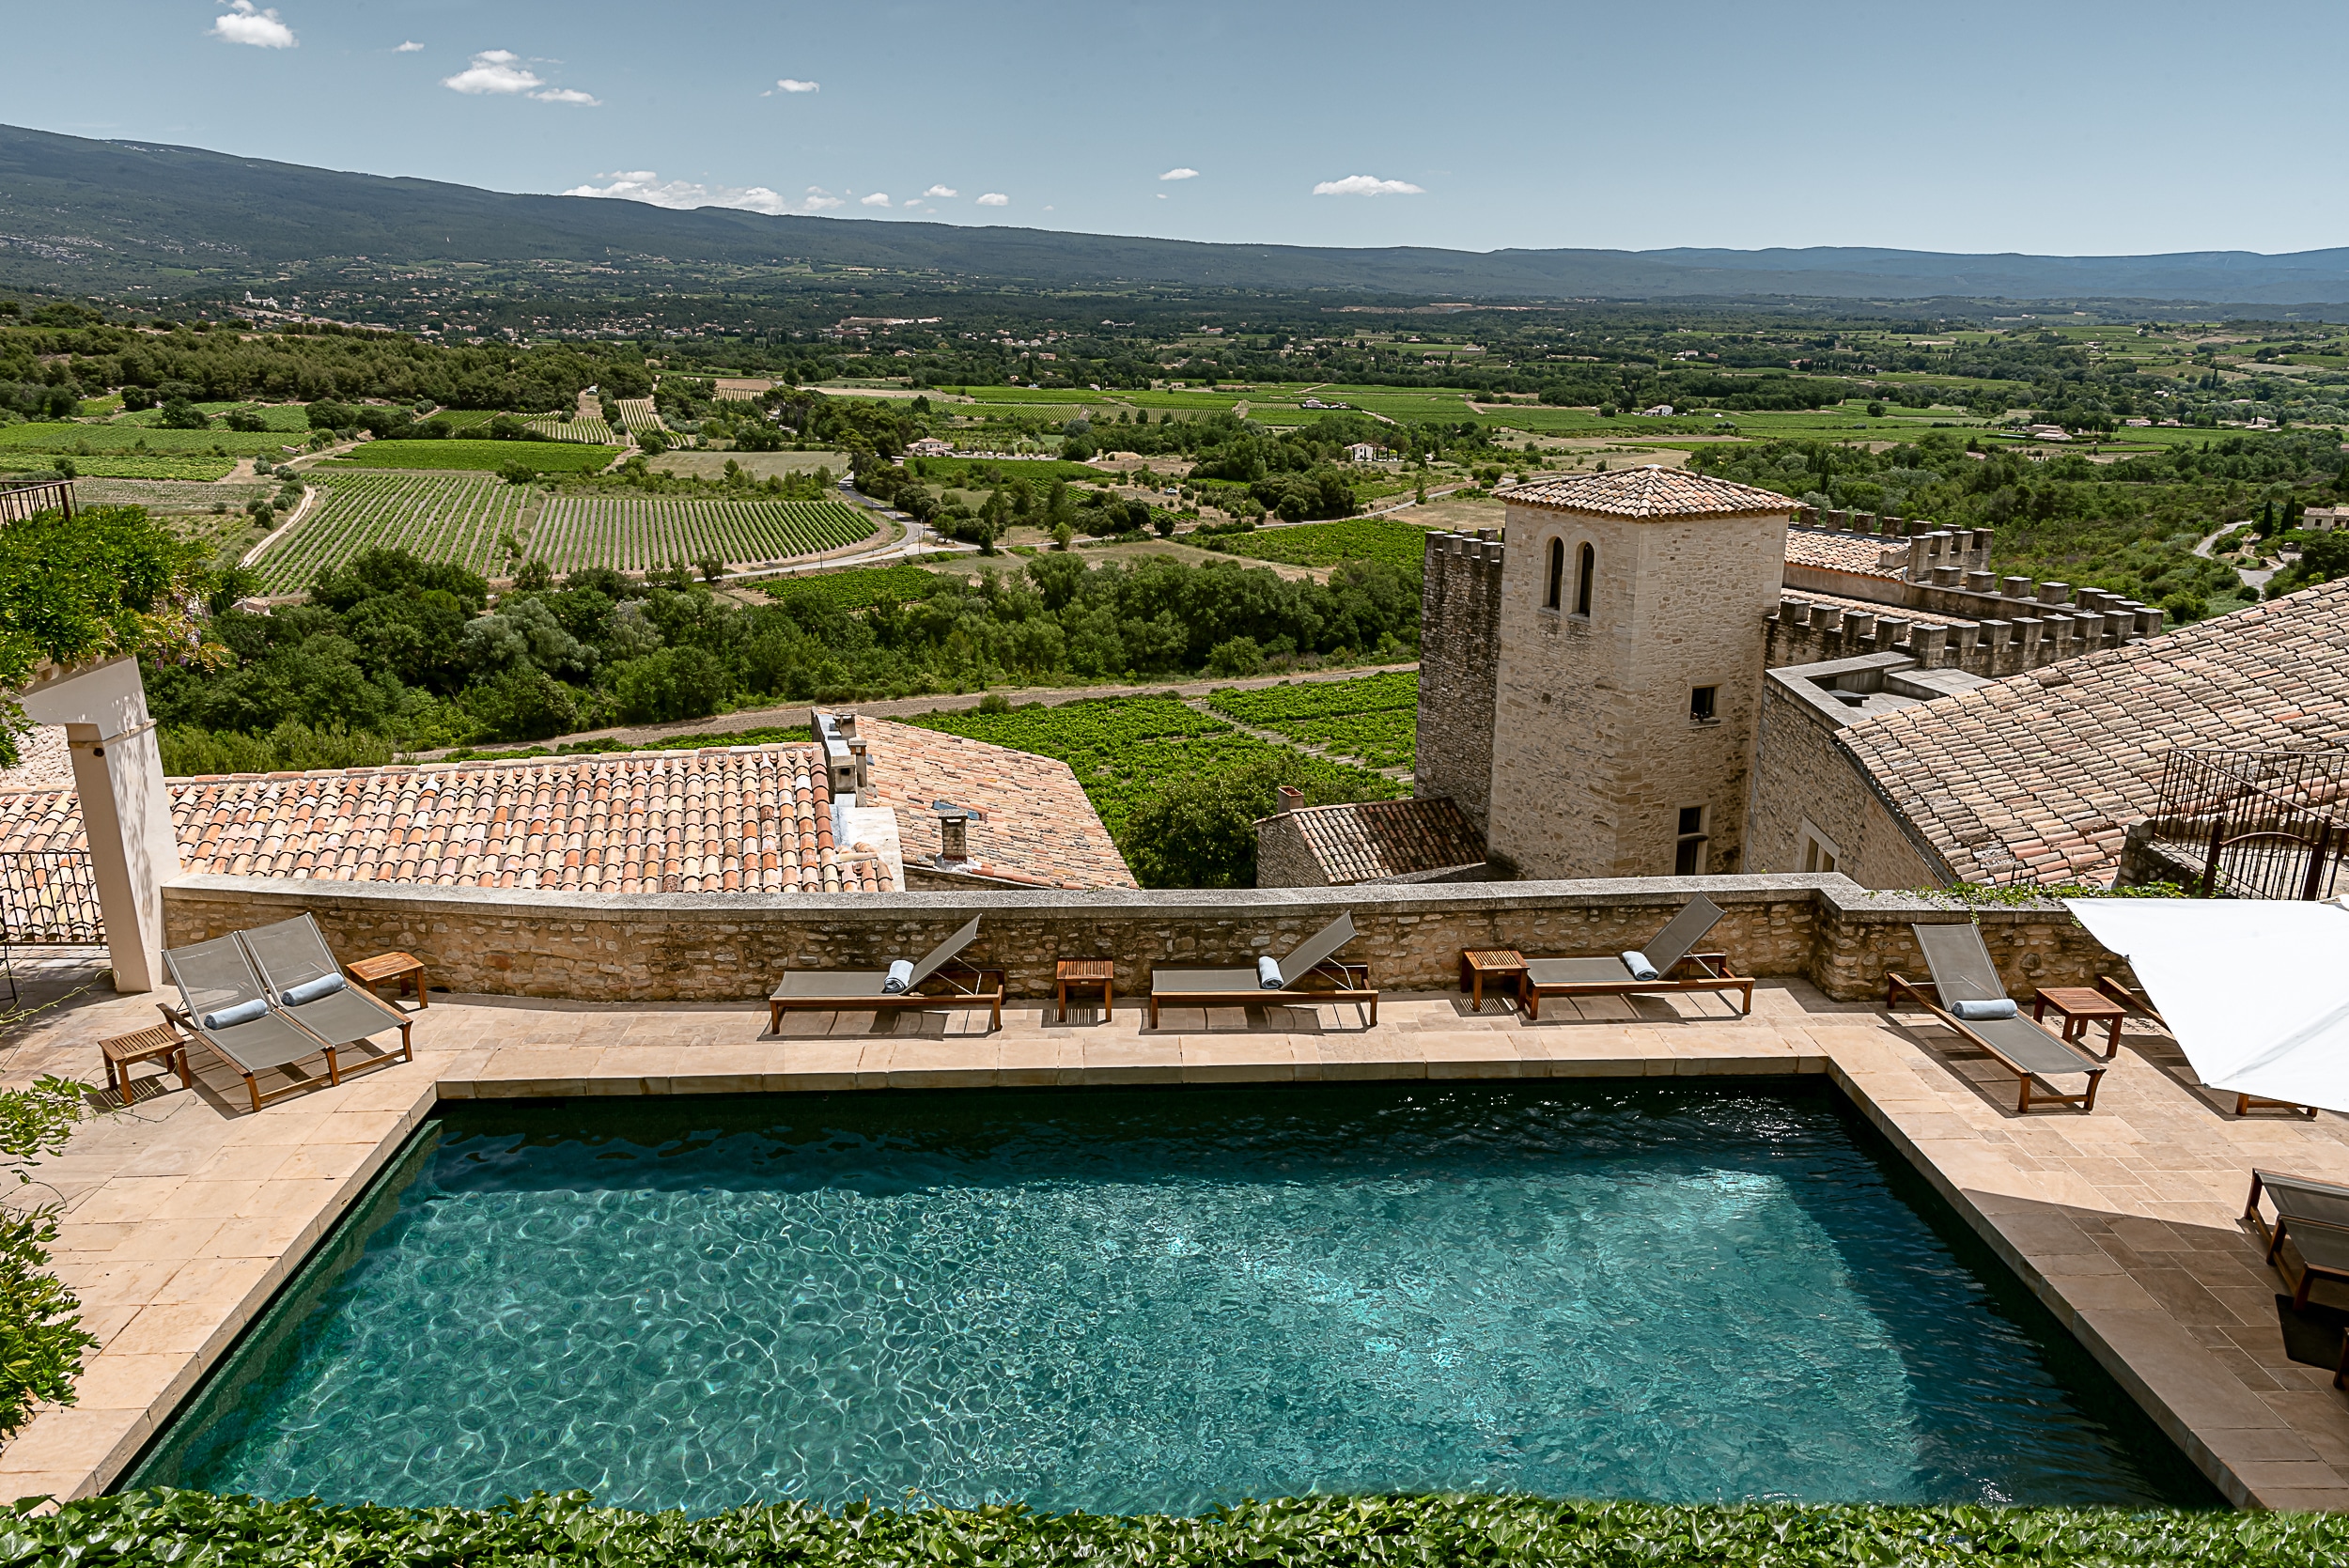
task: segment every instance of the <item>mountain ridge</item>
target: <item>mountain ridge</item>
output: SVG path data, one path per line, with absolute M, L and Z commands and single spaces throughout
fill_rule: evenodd
M 331 170 L 143 140 L 101 141 L 0 124 L 0 284 L 80 290 L 188 278 L 228 284 L 267 282 L 287 268 L 364 260 L 370 264 L 597 262 L 633 271 L 857 267 L 955 280 L 1061 287 L 1147 286 L 1490 299 L 2097 299 L 2253 305 L 2349 303 L 2349 247 L 2273 256 L 2233 250 L 2094 256 L 1935 253 L 1878 247 L 1450 250 L 1427 246 L 1352 248 L 1201 241 L 1024 228 L 749 212 L 717 206 L 680 210 L 614 199 L 497 192 L 444 181 Z

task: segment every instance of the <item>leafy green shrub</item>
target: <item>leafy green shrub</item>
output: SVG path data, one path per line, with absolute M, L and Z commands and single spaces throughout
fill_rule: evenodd
M 262 736 L 174 725 L 158 731 L 164 773 L 171 776 L 307 770 L 384 765 L 394 759 L 394 743 L 390 738 L 362 730 L 352 732 L 336 725 L 312 727 L 290 718 Z
M 0 1208 L 0 1440 L 12 1436 L 28 1421 L 35 1403 L 74 1404 L 73 1383 L 85 1353 L 101 1343 L 79 1325 L 79 1302 L 55 1277 L 43 1272 L 49 1261 L 47 1248 L 58 1235 L 55 1204 L 21 1212 Z M 16 1169 L 21 1183 L 32 1180 L 23 1165 L 33 1158 L 62 1152 L 83 1107 L 84 1085 L 46 1075 L 25 1089 L 0 1091 L 0 1162 Z
M 340 1568 L 455 1568 L 465 1564 L 596 1563 L 607 1568 L 672 1568 L 684 1564 L 876 1568 L 939 1563 L 972 1568 L 1090 1563 L 1162 1564 L 1169 1568 L 1355 1568 L 1384 1563 L 1433 1568 L 2102 1568 L 2193 1562 L 2244 1568 L 2335 1568 L 2349 1550 L 2349 1518 L 2339 1514 L 2076 1509 L 1595 1503 L 1490 1496 L 1313 1497 L 1240 1504 L 1196 1516 L 1037 1514 L 1017 1505 L 895 1511 L 855 1505 L 834 1514 L 796 1502 L 739 1509 L 705 1518 L 595 1508 L 585 1494 L 538 1495 L 485 1511 L 322 1505 L 313 1499 L 277 1503 L 181 1491 L 147 1491 L 70 1501 L 49 1515 L 20 1508 L 0 1545 L 8 1564 L 331 1563 Z

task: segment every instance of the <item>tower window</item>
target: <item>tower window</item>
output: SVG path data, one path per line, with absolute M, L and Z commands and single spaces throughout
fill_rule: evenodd
M 1674 870 L 1673 875 L 1686 877 L 1703 875 L 1704 868 L 1704 851 L 1707 836 L 1703 831 L 1705 806 L 1694 805 L 1678 808 Z
M 1692 722 L 1705 724 L 1718 722 L 1717 701 L 1718 687 L 1708 685 L 1691 688 L 1689 716 Z
M 1548 545 L 1547 584 L 1544 605 L 1552 612 L 1560 610 L 1563 586 L 1565 550 L 1563 540 L 1553 538 Z
M 1595 561 L 1595 547 L 1586 541 L 1579 549 L 1574 613 L 1586 617 L 1591 614 Z

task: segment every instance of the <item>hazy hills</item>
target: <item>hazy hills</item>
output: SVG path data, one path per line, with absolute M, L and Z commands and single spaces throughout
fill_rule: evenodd
M 675 275 L 801 263 L 867 268 L 956 282 L 1064 287 L 1137 285 L 1284 291 L 1326 290 L 1428 299 L 1703 298 L 2131 300 L 2277 305 L 2349 303 L 2349 248 L 2275 256 L 2228 251 L 2134 256 L 1966 256 L 1869 248 L 1621 251 L 1579 249 L 1463 252 L 1428 248 L 1345 249 L 1188 241 L 874 220 L 761 215 L 722 209 L 676 211 L 623 201 L 506 194 L 428 180 L 345 173 L 154 144 L 93 140 L 0 126 L 0 285 L 101 293 L 133 284 L 191 287 L 264 280 L 289 269 L 364 257 L 371 264 L 571 260 Z

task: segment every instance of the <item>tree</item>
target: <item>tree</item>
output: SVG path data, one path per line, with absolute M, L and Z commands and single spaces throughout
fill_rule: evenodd
M 210 419 L 185 396 L 174 396 L 164 401 L 159 424 L 161 427 L 179 429 L 204 429 L 210 427 Z
M 1255 821 L 1274 811 L 1277 787 L 1285 783 L 1303 788 L 1309 804 L 1328 804 L 1366 798 L 1361 788 L 1319 771 L 1301 753 L 1286 753 L 1279 756 L 1259 758 L 1224 770 L 1187 774 L 1171 780 L 1132 812 L 1119 844 L 1142 886 L 1159 888 L 1253 887 L 1256 876 Z

